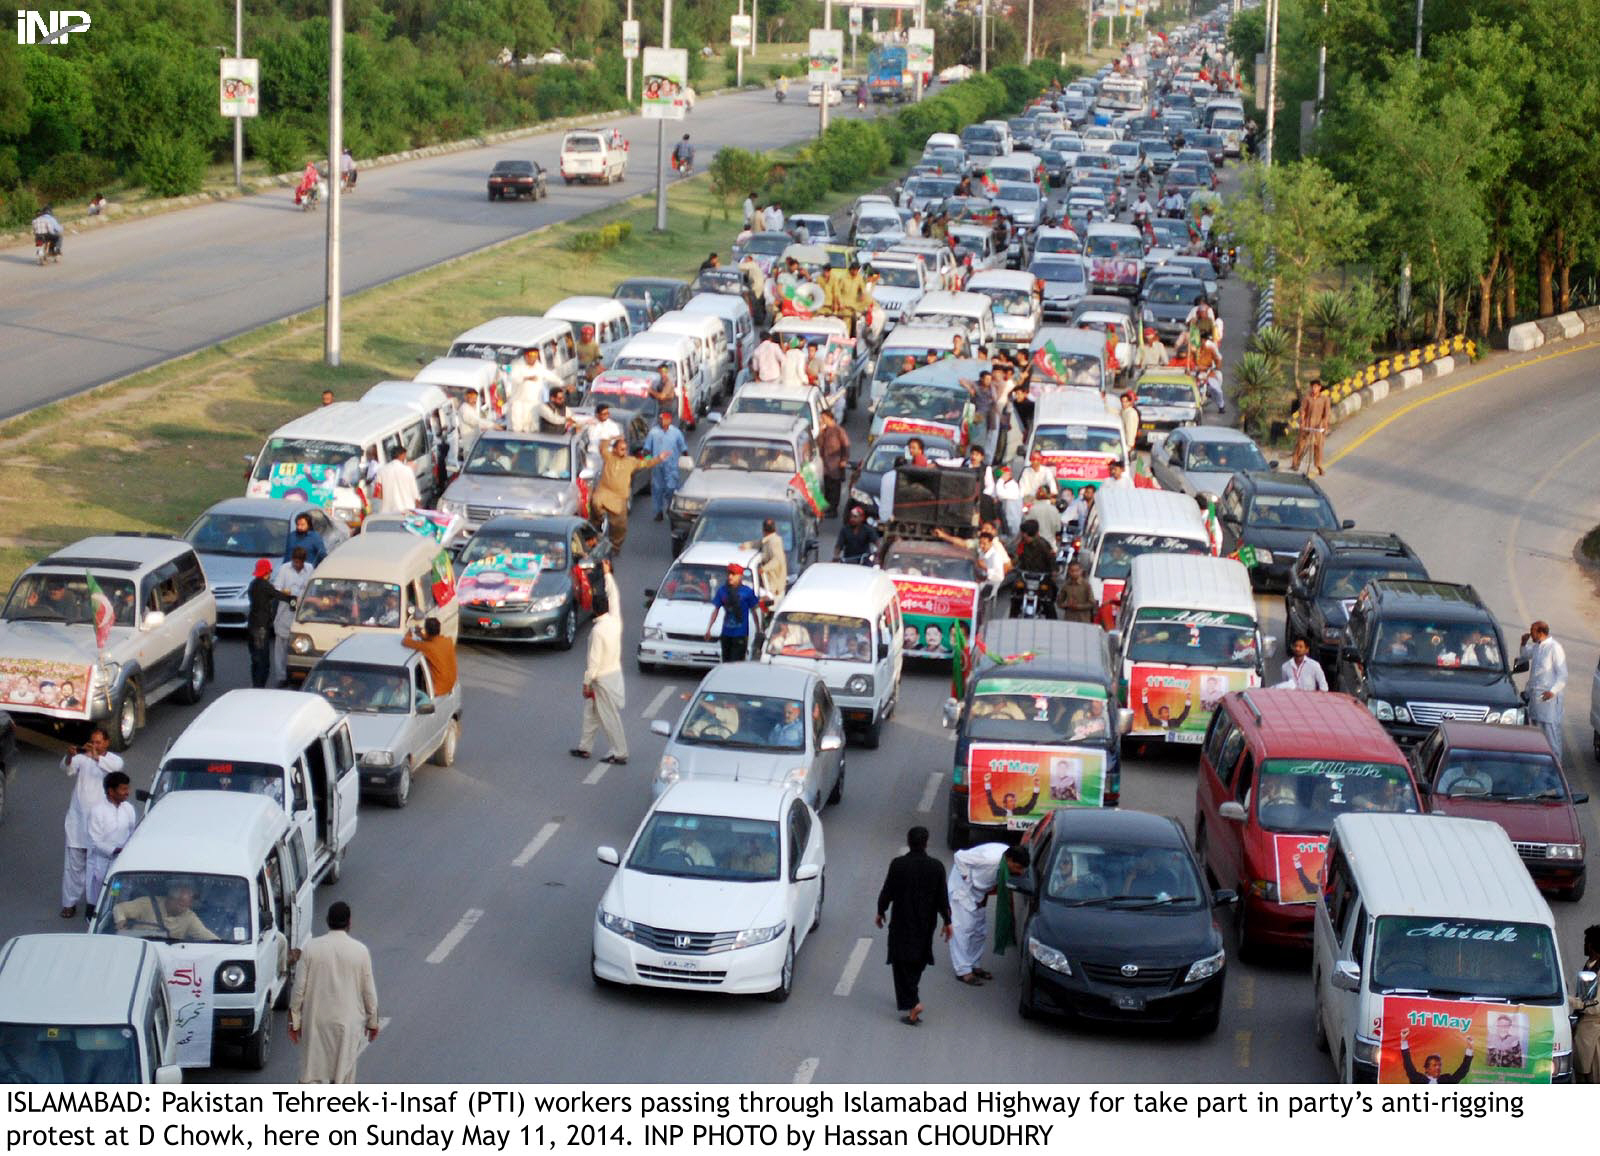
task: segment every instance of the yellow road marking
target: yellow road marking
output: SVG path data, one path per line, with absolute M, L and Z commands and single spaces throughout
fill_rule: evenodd
M 1252 1010 L 1254 1005 L 1254 977 L 1249 975 L 1235 978 L 1234 988 L 1236 999 L 1236 1007 L 1240 1010 Z
M 1235 1032 L 1234 1041 L 1234 1058 L 1237 1069 L 1249 1069 L 1251 1061 L 1251 1051 L 1252 1033 L 1249 1029 Z

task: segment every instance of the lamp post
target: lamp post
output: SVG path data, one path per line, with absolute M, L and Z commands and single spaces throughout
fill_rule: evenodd
M 1023 59 L 1023 66 L 1028 67 L 1033 61 L 1034 15 L 1034 0 L 1028 0 L 1026 14 L 1026 29 Z
M 831 93 L 831 86 L 825 81 L 820 85 L 819 129 L 819 137 L 827 130 L 829 123 L 829 104 Z M 824 13 L 824 31 L 831 31 L 832 25 L 832 0 L 825 0 Z
M 234 176 L 236 188 L 242 191 L 243 187 L 242 176 L 243 150 L 243 116 L 236 114 L 234 118 Z M 235 0 L 235 59 L 242 58 L 242 0 Z
M 1276 67 L 1277 63 L 1279 0 L 1267 0 L 1267 30 L 1268 48 L 1266 121 L 1262 154 L 1263 164 L 1270 168 L 1272 163 L 1276 105 Z
M 655 232 L 666 233 L 668 225 L 667 196 L 667 178 L 668 156 L 666 137 L 666 118 L 658 121 L 658 139 L 656 213 Z M 662 20 L 662 47 L 671 49 L 672 0 L 664 0 Z
M 744 85 L 744 59 L 745 49 L 743 43 L 736 49 L 736 87 L 742 89 Z M 739 13 L 742 17 L 745 13 L 744 0 L 739 0 Z M 754 35 L 752 26 L 751 40 L 752 46 L 754 42 Z
M 988 25 L 987 14 L 988 0 L 980 0 L 980 27 L 979 36 L 980 46 L 979 69 L 980 73 L 987 73 L 988 47 Z
M 634 60 L 630 58 L 625 58 L 625 97 L 627 104 L 631 107 L 634 97 Z M 625 20 L 630 22 L 634 19 L 633 10 L 633 0 L 627 0 Z
M 325 361 L 329 366 L 338 367 L 341 363 L 341 269 L 340 258 L 341 190 L 339 177 L 342 154 L 342 84 L 343 0 L 330 0 L 329 152 L 326 251 L 325 336 Z

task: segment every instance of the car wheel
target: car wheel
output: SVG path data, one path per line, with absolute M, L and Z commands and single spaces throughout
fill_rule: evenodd
M 795 948 L 793 936 L 787 942 L 786 951 L 780 975 L 779 985 L 764 996 L 768 1001 L 776 1003 L 786 1002 L 792 993 L 795 959 Z
M 825 896 L 825 873 L 819 879 L 819 892 L 813 918 L 809 931 L 814 931 L 821 925 Z
M 864 730 L 862 737 L 862 745 L 865 749 L 874 750 L 880 746 L 883 719 L 877 719 Z
M 412 774 L 409 762 L 401 768 L 400 775 L 386 801 L 391 808 L 402 809 L 408 804 L 411 787 Z
M 321 884 L 331 886 L 337 884 L 342 877 L 345 852 L 342 848 L 334 853 L 328 869 L 322 878 Z
M 243 1046 L 242 1062 L 244 1067 L 251 1070 L 260 1071 L 266 1069 L 271 1053 L 273 1016 L 270 1009 L 264 1009 L 261 1024 L 257 1031 L 247 1038 Z
M 1238 886 L 1238 899 L 1235 905 L 1233 928 L 1235 943 L 1235 957 L 1242 962 L 1251 962 L 1258 956 L 1258 951 L 1251 941 L 1252 932 L 1247 915 L 1246 889 L 1242 883 Z
M 492 202 L 497 199 L 497 194 L 492 190 L 487 193 L 487 197 L 488 201 Z
M 444 767 L 452 766 L 455 760 L 460 731 L 460 724 L 458 719 L 452 718 L 447 726 L 443 740 L 432 756 L 432 761 L 436 765 Z
M 845 775 L 845 766 L 841 763 L 838 776 L 827 798 L 828 806 L 836 805 L 841 801 L 844 789 Z
M 211 649 L 202 644 L 197 646 L 195 655 L 191 662 L 186 682 L 175 697 L 182 703 L 193 705 L 201 701 L 212 673 L 213 658 Z
M 1586 892 L 1587 874 L 1580 875 L 1575 883 L 1562 891 L 1562 898 L 1570 902 L 1576 902 L 1581 900 Z
M 1192 1022 L 1194 1032 L 1198 1035 L 1210 1035 L 1216 1032 L 1220 1024 L 1221 1006 L 1220 1001 L 1207 1012 L 1203 1013 Z
M 1330 1051 L 1330 1046 L 1324 1025 L 1323 1016 L 1323 1007 L 1320 992 L 1320 975 L 1314 981 L 1314 990 L 1318 992 L 1314 999 L 1313 1043 L 1318 1051 L 1327 1055 Z
M 570 650 L 575 642 L 577 630 L 577 614 L 575 608 L 569 607 L 564 614 L 560 624 L 557 645 L 563 651 Z
M 647 661 L 642 658 L 637 658 L 636 662 L 638 670 L 642 673 L 655 673 L 658 669 L 658 665 Z
M 115 702 L 110 719 L 110 744 L 113 750 L 120 752 L 127 750 L 137 732 L 139 711 L 138 690 L 136 685 L 130 683 Z

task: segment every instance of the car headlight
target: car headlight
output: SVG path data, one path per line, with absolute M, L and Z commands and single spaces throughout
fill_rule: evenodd
M 1408 723 L 1412 721 L 1408 708 L 1402 704 L 1396 703 L 1393 708 L 1394 718 L 1396 722 Z
M 652 626 L 646 625 L 642 631 L 642 638 L 646 640 L 659 641 L 665 640 L 666 634 L 663 628 L 656 626 Z
M 1583 847 L 1579 844 L 1552 843 L 1547 846 L 1547 858 L 1577 861 L 1583 859 Z
M 362 755 L 361 760 L 362 766 L 375 767 L 388 767 L 393 766 L 395 761 L 393 752 L 389 750 L 371 750 Z
M 1260 899 L 1271 902 L 1278 902 L 1278 888 L 1276 882 L 1271 880 L 1258 879 L 1251 882 L 1249 888 L 1250 893 Z
M 311 637 L 305 634 L 296 634 L 291 637 L 290 650 L 297 655 L 307 655 L 313 652 L 313 643 Z
M 803 765 L 796 766 L 788 770 L 785 775 L 785 781 L 790 784 L 798 785 L 804 783 L 809 773 L 809 768 Z
M 680 777 L 680 768 L 679 761 L 675 756 L 664 755 L 660 762 L 657 775 L 658 781 L 664 784 L 671 784 L 677 782 Z
M 466 510 L 466 503 L 453 500 L 442 500 L 439 504 L 439 508 L 441 512 L 459 515 L 464 515 Z
M 1194 983 L 1208 978 L 1217 974 L 1223 969 L 1226 958 L 1226 950 L 1220 950 L 1214 954 L 1196 961 L 1190 967 L 1185 977 L 1184 983 Z
M 1255 557 L 1258 563 L 1271 564 L 1274 560 L 1272 551 L 1259 547 L 1255 549 Z
M 707 500 L 696 498 L 687 498 L 675 495 L 670 506 L 672 513 L 683 515 L 691 515 L 698 514 L 705 506 Z
M 1156 319 L 1153 311 L 1146 309 L 1143 312 L 1143 319 L 1148 323 L 1154 323 Z
M 850 491 L 850 496 L 853 501 L 865 504 L 873 500 L 867 492 L 858 488 L 852 487 Z
M 1497 711 L 1489 711 L 1486 715 L 1483 721 L 1486 723 L 1499 723 L 1501 720 L 1501 712 Z
M 1525 721 L 1525 711 L 1519 707 L 1509 708 L 1502 713 L 1499 721 L 1503 725 L 1523 725 Z
M 220 988 L 232 991 L 242 990 L 251 985 L 253 980 L 253 968 L 239 963 L 230 963 L 223 966 L 217 974 L 218 983 Z
M 1368 709 L 1379 722 L 1394 721 L 1394 708 L 1387 702 L 1380 699 L 1372 699 L 1368 701 Z
M 874 683 L 871 675 L 854 675 L 846 683 L 844 689 L 845 693 L 855 696 L 870 696 L 873 692 Z
M 1068 960 L 1064 953 L 1039 941 L 1030 934 L 1027 943 L 1029 955 L 1036 961 L 1048 968 L 1061 974 L 1069 976 L 1073 974 Z
M 607 911 L 600 905 L 597 909 L 597 920 L 605 929 L 626 939 L 632 940 L 636 938 L 634 926 L 630 920 Z
M 532 600 L 530 604 L 530 610 L 537 612 L 544 612 L 553 611 L 562 607 L 567 600 L 567 594 L 558 594 Z
M 1379 1059 L 1380 1043 L 1378 1039 L 1357 1035 L 1355 1039 L 1352 1059 L 1357 1062 L 1376 1065 Z
M 783 933 L 787 926 L 786 922 L 780 922 L 768 927 L 748 929 L 739 933 L 735 938 L 732 945 L 733 950 L 765 944 L 771 942 Z

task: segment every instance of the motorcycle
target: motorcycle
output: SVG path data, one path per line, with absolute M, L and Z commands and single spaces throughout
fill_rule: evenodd
M 300 207 L 305 212 L 314 211 L 326 192 L 326 182 L 320 179 L 309 187 L 301 198 Z
M 690 176 L 693 172 L 693 156 L 681 157 L 675 154 L 671 157 L 671 166 L 675 173 L 682 177 Z
M 61 237 L 56 234 L 35 234 L 36 254 L 37 263 L 42 267 L 48 261 L 58 263 L 60 258 L 61 246 Z
M 1053 601 L 1046 592 L 1046 585 L 1050 576 L 1041 572 L 1018 572 L 1020 576 L 1018 584 L 1013 591 L 1011 605 L 1011 617 L 1029 619 L 1042 617 L 1055 618 L 1055 609 Z

